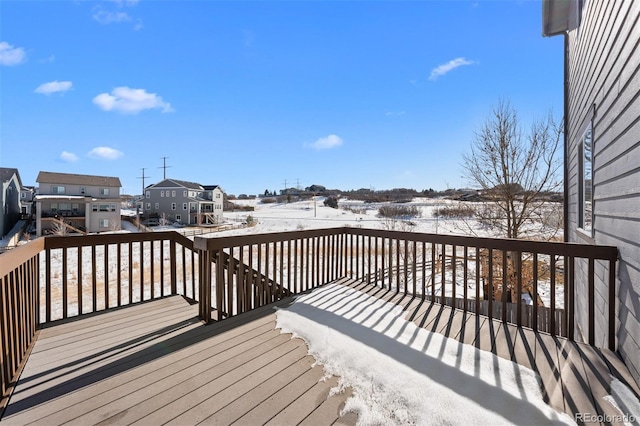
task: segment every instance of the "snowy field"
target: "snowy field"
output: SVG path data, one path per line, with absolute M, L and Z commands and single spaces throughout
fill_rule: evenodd
M 461 234 L 466 225 L 462 221 L 450 220 L 434 217 L 434 212 L 439 208 L 457 203 L 449 200 L 418 198 L 411 202 L 400 204 L 404 206 L 416 206 L 421 212 L 419 217 L 411 218 L 406 221 L 412 224 L 406 224 L 399 220 L 391 220 L 378 217 L 378 211 L 380 207 L 390 203 L 367 203 L 360 201 L 339 199 L 339 209 L 324 206 L 324 196 L 316 199 L 289 203 L 275 203 L 261 204 L 258 199 L 252 200 L 233 200 L 237 205 L 250 205 L 256 209 L 252 212 L 224 212 L 225 219 L 233 222 L 244 221 L 250 215 L 258 222 L 256 226 L 249 229 L 230 231 L 215 235 L 237 235 L 251 233 L 275 232 L 348 226 L 378 229 L 392 229 L 428 233 L 440 233 Z M 478 229 L 479 235 L 488 236 L 488 232 Z
M 491 237 L 496 235 L 491 230 L 469 220 L 437 217 L 435 213 L 438 209 L 461 205 L 458 201 L 439 199 L 415 198 L 412 202 L 399 204 L 401 206 L 415 206 L 421 215 L 403 220 L 378 217 L 378 209 L 391 203 L 366 203 L 362 201 L 340 199 L 338 210 L 324 205 L 324 196 L 316 199 L 289 203 L 261 203 L 259 199 L 245 200 L 234 200 L 235 204 L 254 206 L 255 212 L 224 212 L 224 218 L 231 223 L 243 223 L 250 215 L 257 224 L 251 227 L 206 235 L 212 238 L 226 236 L 339 227 L 357 227 L 388 230 L 456 235 L 472 235 L 480 237 Z M 551 302 L 551 286 L 549 281 L 541 279 L 538 282 L 538 294 L 544 305 L 548 307 Z M 464 284 L 459 278 L 456 282 L 456 295 L 462 295 L 466 284 L 468 295 L 476 295 L 475 277 Z M 555 294 L 556 308 L 564 308 L 564 285 L 558 283 Z M 472 261 L 468 266 L 472 276 L 476 266 Z M 446 296 L 451 296 L 453 292 L 449 285 L 445 292 Z M 522 295 L 527 304 L 534 302 L 526 295 Z M 458 278 L 462 276 L 462 270 L 459 266 Z M 439 283 L 436 294 L 440 294 Z

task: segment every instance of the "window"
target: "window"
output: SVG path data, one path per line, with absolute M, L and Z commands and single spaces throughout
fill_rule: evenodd
M 80 194 L 85 194 L 86 191 L 86 187 L 82 186 L 81 186 L 79 190 L 80 190 Z
M 98 206 L 100 205 L 96 204 L 92 204 L 92 210 L 93 212 L 97 212 L 98 210 Z
M 578 227 L 590 234 L 592 233 L 593 215 L 593 138 L 592 122 L 590 123 L 584 133 L 580 141 L 579 152 L 579 195 L 578 218 Z
M 186 197 L 188 196 L 188 191 L 186 190 L 183 191 L 183 196 Z
M 79 210 L 79 204 L 73 203 L 71 209 L 73 210 L 71 211 L 78 212 Z
M 160 194 L 161 197 L 164 197 L 164 191 L 161 191 Z
M 24 199 L 26 198 L 26 194 L 25 192 L 21 192 L 21 198 Z
M 99 219 L 99 227 L 104 229 L 110 227 L 110 223 L 109 219 Z
M 159 208 L 159 203 L 155 203 L 155 209 L 158 210 Z
M 151 204 L 152 203 L 148 202 L 146 204 L 146 209 L 149 210 L 151 209 Z
M 59 210 L 64 211 L 69 211 L 71 209 L 71 205 L 68 203 L 60 203 L 59 206 Z
M 146 191 L 146 197 L 147 199 L 150 198 L 150 191 Z
M 172 197 L 176 197 L 176 192 L 174 189 L 171 194 Z
M 187 210 L 188 208 L 187 203 L 183 203 L 183 210 Z
M 56 203 L 51 203 L 51 211 L 53 212 L 57 212 L 58 208 L 58 204 Z
M 219 199 L 220 197 L 220 193 L 216 193 L 216 199 Z
M 63 186 L 52 186 L 51 189 L 52 194 L 65 194 L 65 187 Z
M 176 210 L 176 203 L 172 203 L 171 205 L 171 209 L 174 210 Z
M 100 188 L 99 191 L 100 195 L 104 196 L 108 196 L 109 194 L 109 188 Z
M 176 214 L 175 217 L 176 221 L 181 221 L 181 216 L 180 214 Z

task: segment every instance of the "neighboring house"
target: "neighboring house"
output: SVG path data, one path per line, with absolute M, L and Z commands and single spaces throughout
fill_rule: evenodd
M 197 183 L 173 179 L 166 179 L 158 183 L 151 185 L 146 188 L 143 208 L 145 217 L 151 217 L 164 218 L 170 222 L 176 222 L 187 225 L 198 225 L 217 224 L 223 222 L 223 190 L 217 185 L 208 185 L 204 186 Z
M 22 185 L 18 170 L 14 168 L 0 168 L 0 180 L 2 184 L 0 196 L 0 205 L 3 207 L 0 215 L 0 237 L 6 236 L 20 219 L 21 206 L 20 201 L 20 193 Z
M 39 192 L 34 198 L 36 206 L 36 235 L 40 236 L 52 228 L 59 227 L 64 223 L 68 225 L 67 229 L 72 232 L 91 233 L 118 230 L 121 224 L 120 207 L 120 178 L 112 177 L 46 172 L 41 171 L 36 179 L 39 184 Z
M 640 384 L 640 95 L 640 32 L 636 24 L 640 18 L 639 1 L 616 1 L 594 0 L 585 1 L 543 0 L 543 34 L 549 36 L 563 33 L 565 40 L 565 200 L 566 240 L 575 242 L 618 246 L 619 252 L 616 286 L 617 348 L 636 381 Z M 595 263 L 596 335 L 606 337 L 606 316 L 608 311 L 606 278 L 609 272 L 604 266 Z M 576 266 L 576 322 L 583 334 L 587 329 L 589 283 L 586 272 L 588 265 L 584 263 Z M 603 340 L 596 342 L 597 346 L 607 346 Z
M 22 186 L 20 193 L 20 198 L 21 210 L 20 214 L 23 219 L 28 219 L 32 217 L 35 212 L 35 207 L 33 203 L 34 197 L 36 193 L 36 188 L 32 186 Z

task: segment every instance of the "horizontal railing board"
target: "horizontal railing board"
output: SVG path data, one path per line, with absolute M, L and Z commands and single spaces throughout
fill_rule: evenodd
M 504 251 L 537 253 L 551 255 L 585 257 L 592 257 L 605 260 L 617 259 L 618 253 L 617 247 L 563 242 L 526 240 L 499 238 L 475 237 L 456 235 L 434 234 L 383 230 L 346 227 L 342 229 L 346 234 L 405 240 L 430 243 L 483 248 L 490 248 Z
M 15 248 L 0 255 L 0 277 L 3 277 L 13 272 L 20 266 L 24 264 L 27 260 L 36 256 L 41 253 L 45 246 L 45 238 L 39 238 L 29 242 L 26 244 L 20 245 Z

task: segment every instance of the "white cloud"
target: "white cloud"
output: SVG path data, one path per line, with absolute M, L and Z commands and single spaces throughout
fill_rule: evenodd
M 18 65 L 26 60 L 26 54 L 23 48 L 15 47 L 6 42 L 0 42 L 0 65 L 9 66 Z
M 119 158 L 124 155 L 121 151 L 108 147 L 97 147 L 88 152 L 88 156 L 92 158 L 97 159 L 115 160 Z
M 428 80 L 435 80 L 439 77 L 444 75 L 453 70 L 461 66 L 474 64 L 476 62 L 468 60 L 463 57 L 459 57 L 448 62 L 440 65 L 432 70 Z
M 49 57 L 42 59 L 38 62 L 43 63 L 53 63 L 55 61 L 55 57 L 54 55 L 50 55 Z
M 174 110 L 168 102 L 163 101 L 163 98 L 153 93 L 148 93 L 143 89 L 134 89 L 125 86 L 114 88 L 111 94 L 105 93 L 100 94 L 93 98 L 93 103 L 101 109 L 105 111 L 116 111 L 128 114 L 136 114 L 141 111 L 149 109 L 160 109 L 164 112 L 173 112 Z
M 75 154 L 70 152 L 64 151 L 60 154 L 60 158 L 62 161 L 69 162 L 74 162 L 78 161 L 78 156 Z
M 65 92 L 71 89 L 72 85 L 72 81 L 59 81 L 55 80 L 55 81 L 44 83 L 37 87 L 33 92 L 48 95 L 58 92 Z
M 100 23 L 105 25 L 114 23 L 118 23 L 131 21 L 131 17 L 125 12 L 111 12 L 103 10 L 99 10 L 93 14 L 93 19 Z
M 317 150 L 331 149 L 339 146 L 343 144 L 343 140 L 338 136 L 333 134 L 326 137 L 319 138 L 313 143 L 309 144 L 310 147 Z

